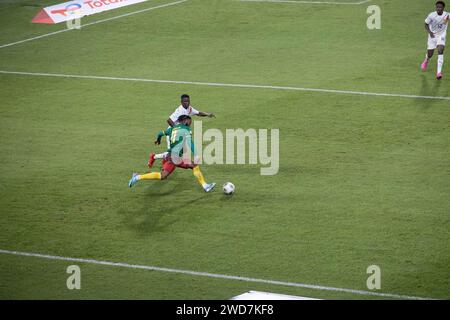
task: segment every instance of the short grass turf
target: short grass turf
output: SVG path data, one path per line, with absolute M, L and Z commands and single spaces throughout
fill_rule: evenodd
M 346 95 L 256 89 L 25 76 L 0 74 L 0 213 L 0 249 L 148 265 L 336 287 L 366 290 L 366 268 L 374 263 L 382 268 L 382 292 L 446 299 L 450 298 L 449 244 L 450 240 L 450 103 L 444 100 Z M 366 6 L 286 4 L 191 0 L 183 4 L 144 13 L 0 49 L 0 70 L 211 82 L 276 85 L 449 97 L 448 80 L 436 82 L 434 60 L 428 73 L 418 72 L 426 41 L 422 21 L 433 8 L 432 2 L 378 1 L 382 11 L 382 30 L 370 31 L 366 28 Z M 70 292 L 66 287 L 66 267 L 72 263 L 0 254 L 0 299 L 103 299 L 126 298 L 149 299 L 226 299 L 252 289 L 330 299 L 374 297 L 119 268 L 82 264 L 82 290 Z M 236 194 L 227 198 L 218 191 L 205 195 L 189 171 L 178 170 L 168 181 L 143 183 L 130 190 L 126 185 L 132 171 L 144 172 L 155 133 L 166 126 L 164 122 L 184 92 L 191 94 L 193 106 L 216 113 L 217 118 L 204 120 L 202 128 L 268 128 L 280 129 L 280 170 L 276 176 L 261 176 L 258 165 L 213 165 L 201 167 L 207 179 L 220 184 L 231 180 L 237 187 Z M 5 1 L 0 4 L 0 16 L 5 27 L 0 31 L 0 45 L 63 29 L 64 25 L 34 25 L 29 22 L 41 6 L 50 5 L 52 1 Z M 170 2 L 152 1 L 84 19 L 85 23 Z

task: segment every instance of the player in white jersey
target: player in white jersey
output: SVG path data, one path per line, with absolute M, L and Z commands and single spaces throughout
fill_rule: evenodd
M 181 104 L 170 116 L 167 121 L 167 122 L 171 128 L 177 124 L 177 120 L 181 115 L 194 116 L 192 115 L 203 117 L 216 117 L 213 113 L 204 112 L 196 110 L 195 108 L 190 105 L 190 96 L 184 93 L 181 97 Z M 152 153 L 149 155 L 148 166 L 150 168 L 152 167 L 155 160 L 162 159 L 167 155 L 167 151 L 163 153 L 157 154 Z M 167 146 L 170 150 L 170 140 L 166 137 Z
M 438 52 L 437 73 L 437 78 L 438 80 L 442 79 L 442 69 L 444 61 L 444 53 L 446 38 L 446 33 L 448 24 L 450 19 L 450 15 L 448 12 L 444 11 L 445 7 L 445 3 L 442 1 L 436 1 L 436 11 L 429 14 L 425 21 L 425 28 L 428 33 L 428 51 L 426 57 L 421 66 L 422 71 L 426 71 L 428 64 L 434 53 L 434 51 L 437 47 Z

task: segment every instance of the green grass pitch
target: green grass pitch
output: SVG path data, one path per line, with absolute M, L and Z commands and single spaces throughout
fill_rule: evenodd
M 446 100 L 194 85 L 31 76 L 0 73 L 0 249 L 154 266 L 368 291 L 366 267 L 377 264 L 382 270 L 382 288 L 376 292 L 446 299 L 450 299 L 450 100 Z M 300 87 L 444 97 L 450 97 L 450 58 L 444 65 L 444 80 L 435 81 L 435 57 L 425 74 L 418 69 L 426 50 L 425 16 L 433 10 L 434 1 L 379 0 L 360 5 L 340 5 L 246 2 L 223 0 L 191 0 L 180 4 L 70 31 L 0 49 L 0 71 L 28 72 Z M 228 299 L 251 289 L 328 299 L 371 299 L 380 297 L 195 276 L 80 263 L 82 290 L 67 290 L 66 283 L 69 262 L 0 254 L 0 299 Z M 165 121 L 176 106 L 182 93 L 190 93 L 193 106 L 216 113 L 217 118 L 204 120 L 202 128 L 268 128 L 280 129 L 280 170 L 276 176 L 260 176 L 259 165 L 202 165 L 206 178 L 219 184 L 232 180 L 237 189 L 233 197 L 225 197 L 219 189 L 205 195 L 190 171 L 177 170 L 167 181 L 142 183 L 129 190 L 127 183 L 132 171 L 145 172 L 149 150 L 162 151 L 152 145 L 156 132 L 166 127 Z M 65 25 L 41 25 L 29 23 L 39 9 L 59 1 L 0 1 L 0 46 L 63 29 Z M 167 0 L 151 0 L 144 3 L 84 18 L 82 24 L 171 2 Z M 373 3 L 381 7 L 382 30 L 368 30 L 366 8 Z

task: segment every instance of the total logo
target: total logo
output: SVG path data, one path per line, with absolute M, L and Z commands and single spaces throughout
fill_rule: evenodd
M 66 21 L 79 21 L 82 17 L 126 6 L 144 2 L 149 0 L 70 0 L 66 2 L 43 8 L 39 12 L 32 20 L 33 23 L 55 24 Z
M 81 14 L 81 9 L 82 7 L 83 6 L 78 3 L 70 3 L 72 4 L 68 4 L 64 9 L 60 9 L 52 10 L 51 13 L 54 14 L 60 14 L 64 16 L 65 17 L 69 15 L 73 15 L 77 14 L 77 15 Z
M 128 0 L 84 0 L 85 4 L 89 5 L 89 6 L 91 9 L 100 8 L 106 5 L 107 6 L 112 4 L 116 4 L 121 2 L 125 2 Z

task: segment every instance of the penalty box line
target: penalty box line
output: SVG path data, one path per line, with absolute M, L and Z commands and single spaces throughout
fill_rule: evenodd
M 161 5 L 140 10 L 116 16 L 109 18 L 99 20 L 81 25 L 81 29 L 88 26 L 97 24 L 133 15 L 153 10 L 167 7 L 183 3 L 190 0 L 181 0 L 169 3 Z M 0 45 L 0 49 L 4 48 L 9 47 L 23 43 L 36 40 L 50 36 L 69 31 L 75 30 L 77 29 L 71 29 L 67 28 L 64 29 L 45 34 L 38 36 L 7 44 Z
M 68 257 L 34 253 L 6 250 L 0 249 L 0 254 L 6 254 L 10 255 L 32 257 L 60 261 L 64 261 L 109 266 L 163 272 L 180 274 L 203 277 L 238 281 L 283 286 L 294 287 L 317 290 L 352 294 L 359 295 L 372 296 L 396 299 L 421 300 L 433 300 L 433 298 L 429 298 L 414 296 L 368 291 L 351 289 L 308 284 L 293 282 L 289 282 L 265 279 L 262 279 L 213 273 L 161 267 L 153 266 L 131 264 L 127 263 L 104 261 L 92 259 L 87 259 Z
M 40 77 L 53 77 L 79 79 L 107 80 L 112 81 L 125 81 L 142 82 L 168 84 L 196 85 L 203 86 L 226 87 L 236 88 L 259 89 L 275 90 L 296 91 L 337 94 L 353 95 L 368 96 L 385 97 L 402 98 L 417 99 L 434 100 L 450 100 L 450 97 L 442 96 L 426 96 L 406 94 L 386 93 L 382 93 L 358 91 L 341 90 L 317 88 L 310 88 L 286 86 L 260 85 L 252 84 L 237 84 L 225 83 L 203 82 L 187 81 L 165 80 L 139 78 L 119 77 L 83 75 L 64 74 L 48 73 L 28 72 L 12 71 L 0 70 L 0 74 L 11 75 L 37 76 Z

